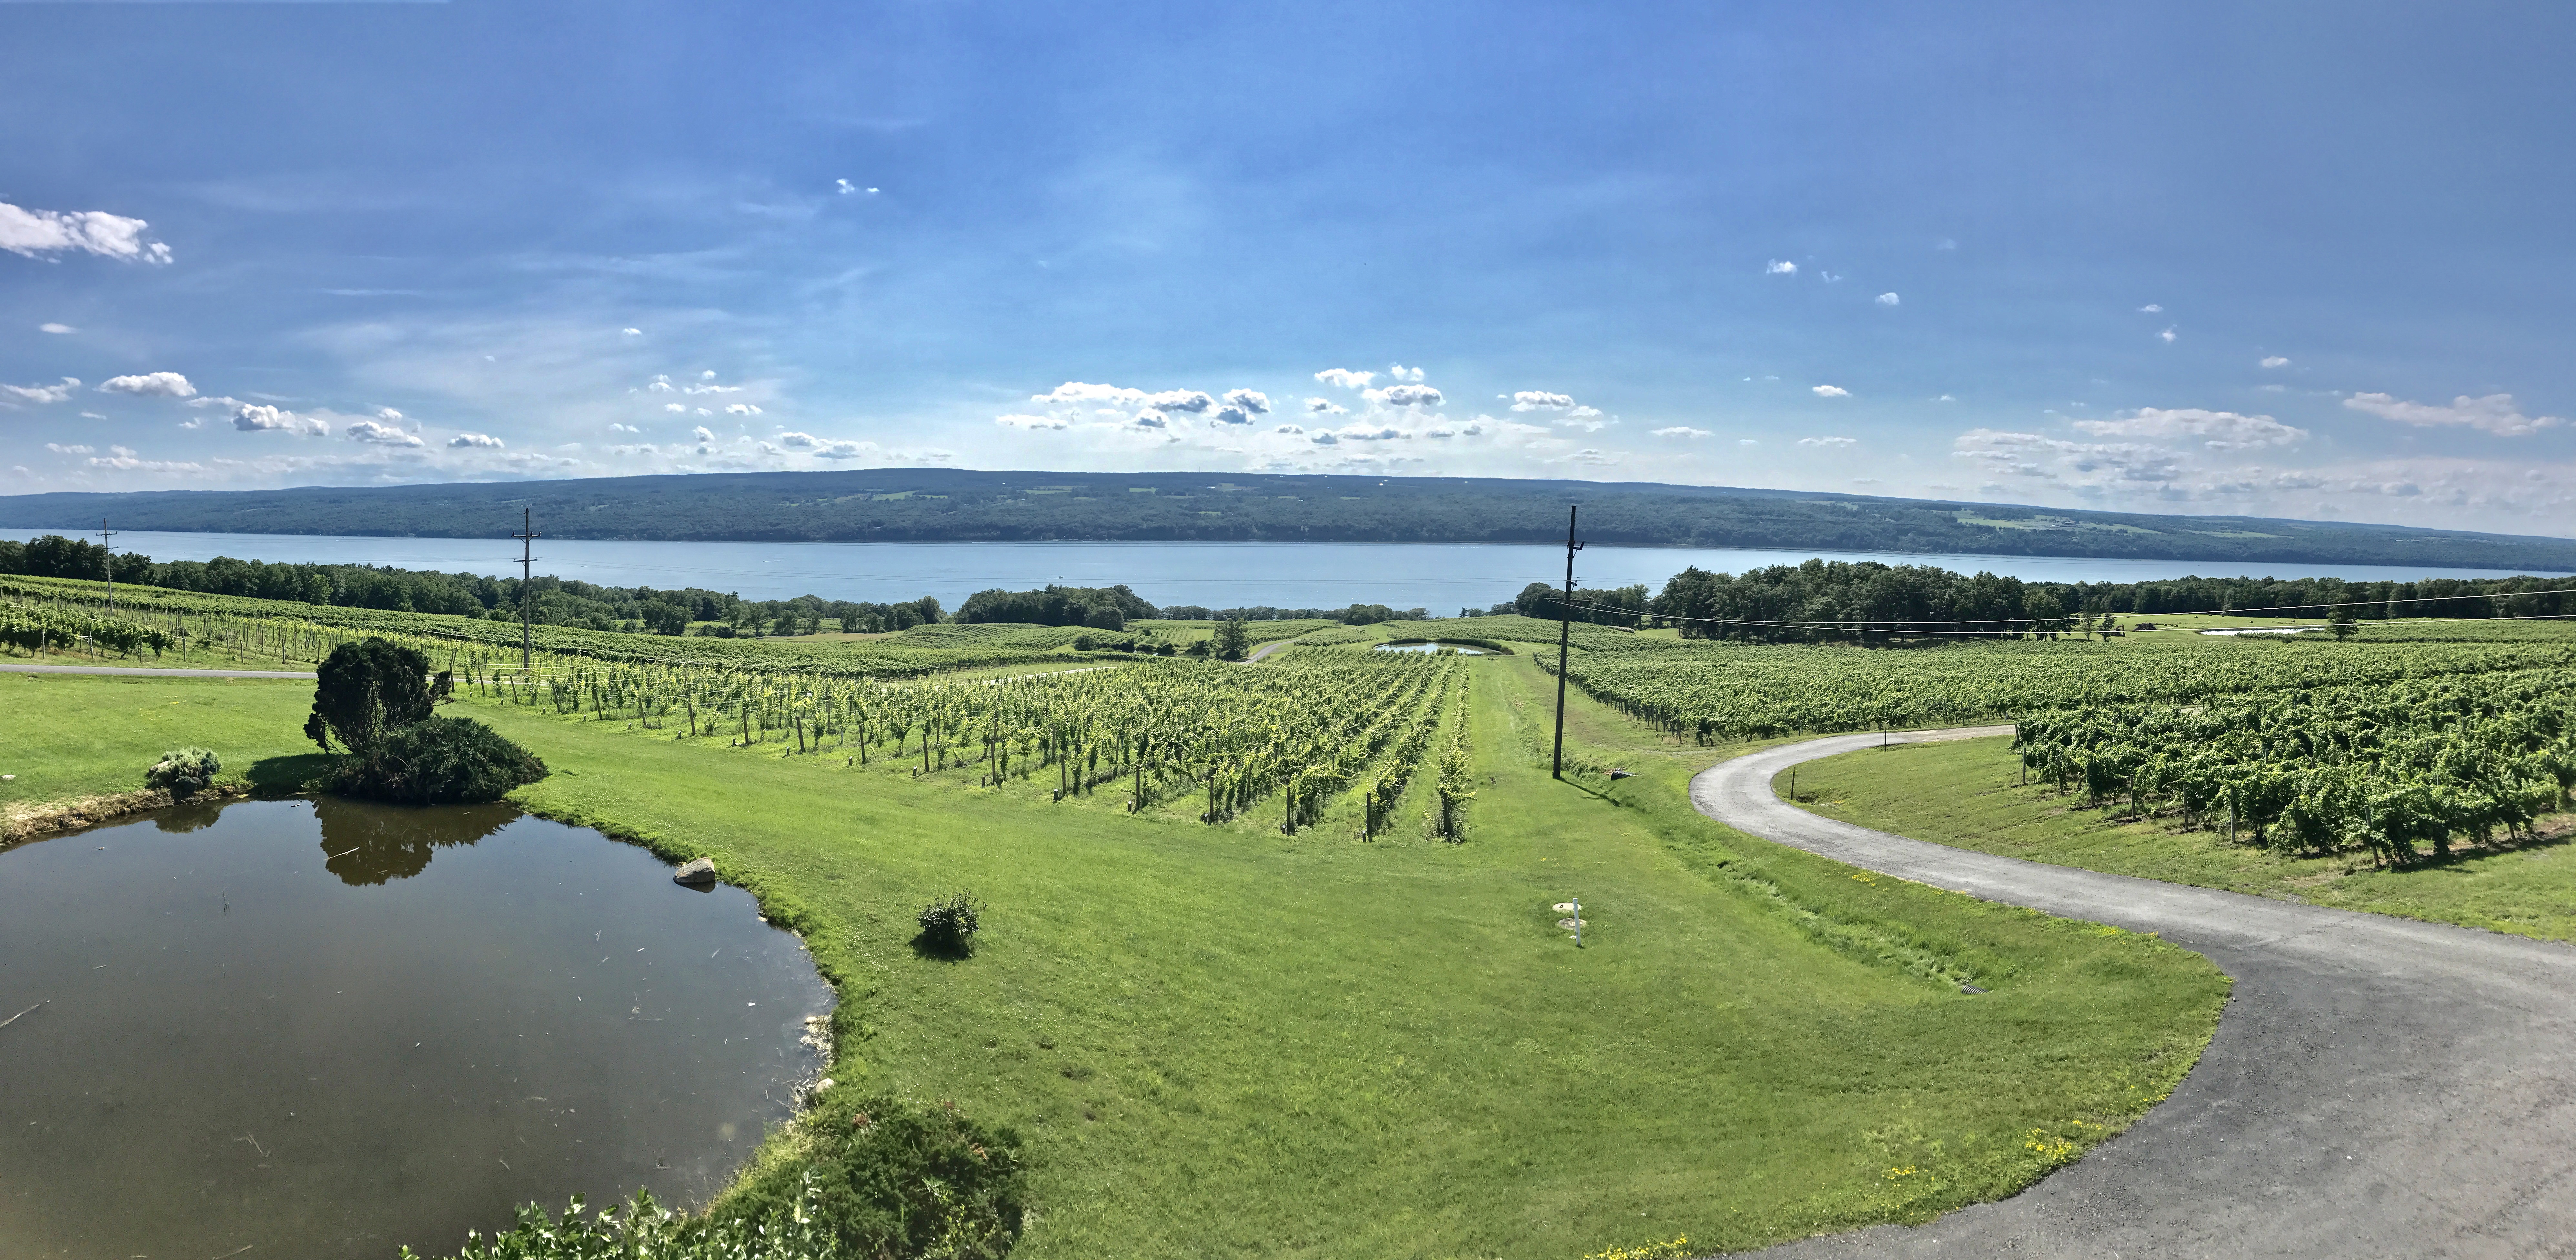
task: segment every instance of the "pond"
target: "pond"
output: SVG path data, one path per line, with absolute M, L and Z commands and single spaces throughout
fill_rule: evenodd
M 822 1063 L 802 1037 L 833 1000 L 797 938 L 767 925 L 740 889 L 688 890 L 645 850 L 499 806 L 411 809 L 326 799 L 186 806 L 0 853 L 0 1021 L 0 1135 L 0 1256 L 393 1257 L 402 1244 L 433 1255 L 462 1246 L 467 1229 L 506 1227 L 517 1204 L 584 1194 L 595 1203 L 645 1187 L 665 1201 L 697 1205 L 725 1183 Z
M 1446 645 L 1436 642 L 1378 644 L 1373 650 L 1392 652 L 1435 653 L 1445 647 L 1459 655 L 1480 655 L 1491 654 L 1483 649 L 1458 645 Z

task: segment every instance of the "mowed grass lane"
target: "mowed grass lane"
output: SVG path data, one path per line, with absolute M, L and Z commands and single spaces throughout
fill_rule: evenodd
M 1687 1234 L 1695 1247 L 1732 1248 L 1932 1211 L 2008 1192 L 2132 1118 L 2178 1080 L 2212 1030 L 2226 984 L 2205 962 L 2154 941 L 1879 879 L 1725 831 L 1688 809 L 1686 775 L 1713 754 L 1661 755 L 1635 727 L 1578 699 L 1579 753 L 1639 761 L 1639 778 L 1554 783 L 1530 750 L 1535 671 L 1511 659 L 1475 662 L 1474 732 L 1485 771 L 1469 844 L 1361 843 L 1337 827 L 1289 837 L 1033 800 L 1029 793 L 847 771 L 838 759 L 711 747 L 479 701 L 462 706 L 539 752 L 558 773 L 519 794 L 530 808 L 715 861 L 803 931 L 842 992 L 840 1086 L 943 1099 L 1022 1130 L 1037 1161 L 1041 1215 L 1022 1252 L 1031 1256 L 1565 1256 Z M 962 887 L 990 904 L 977 956 L 962 963 L 919 957 L 909 945 L 920 905 Z M 1592 924 L 1578 952 L 1547 905 L 1580 894 Z M 1924 967 L 1965 968 L 1994 993 L 1971 998 Z
M 2229 842 L 2224 827 L 2186 831 L 2177 817 L 2130 821 L 2124 804 L 2099 810 L 2038 781 L 2023 786 L 2009 736 L 1863 750 L 1799 766 L 1799 802 L 1819 814 L 1919 839 L 2029 860 L 2468 926 L 2553 940 L 2576 940 L 2576 819 L 2562 815 L 2543 821 L 2541 841 L 2476 849 L 2459 840 L 2452 859 L 2383 870 L 2361 853 L 2308 858 Z

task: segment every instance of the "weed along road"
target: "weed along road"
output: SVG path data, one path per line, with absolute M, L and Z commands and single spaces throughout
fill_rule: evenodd
M 2059 915 L 2146 931 L 2207 956 L 2237 981 L 2223 1020 L 2203 1059 L 2176 1093 L 2122 1135 L 2011 1199 L 1967 1208 L 1916 1228 L 1888 1226 L 1785 1245 L 1766 1256 L 2523 1257 L 2576 1255 L 2576 990 L 2576 948 L 2514 936 L 2052 866 L 1925 843 L 1816 816 L 1775 796 L 1772 778 L 1794 764 L 1879 745 L 1877 732 L 1783 745 L 1713 766 L 1691 782 L 1699 811 L 1745 832 L 1878 872 Z M 1994 727 L 1893 736 L 1908 743 L 2009 733 Z

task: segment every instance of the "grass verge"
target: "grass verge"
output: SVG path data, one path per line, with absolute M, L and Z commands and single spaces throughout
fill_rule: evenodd
M 2206 962 L 2149 938 L 2041 916 L 1871 875 L 1730 832 L 1689 809 L 1687 775 L 1727 750 L 1672 750 L 1578 695 L 1570 728 L 1579 773 L 1559 784 L 1540 759 L 1549 689 L 1524 660 L 1473 661 L 1468 722 L 1482 775 L 1465 845 L 1413 839 L 1363 845 L 1333 827 L 1286 835 L 1028 798 L 954 778 L 855 773 L 839 759 L 710 746 L 478 700 L 461 706 L 543 757 L 556 774 L 516 795 L 527 808 L 645 843 L 672 858 L 705 855 L 805 938 L 840 995 L 830 1108 L 873 1092 L 945 1100 L 1026 1136 L 1036 1210 L 1022 1256 L 1566 1257 L 1687 1235 L 1693 1250 L 1729 1250 L 1882 1221 L 1911 1221 L 2018 1189 L 2122 1126 L 2172 1089 L 2212 1032 L 2226 983 Z M 99 730 L 84 758 L 135 769 L 167 739 L 126 735 L 135 708 L 232 683 L 42 677 L 25 682 L 51 723 Z M 219 725 L 294 746 L 308 687 L 273 686 L 185 734 L 224 751 Z M 964 887 L 989 907 L 971 959 L 914 949 L 919 907 Z M 1548 906 L 1579 894 L 1591 923 L 1578 952 Z M 791 1136 L 771 1144 L 769 1166 L 794 1155 Z
M 2451 859 L 2383 870 L 2358 853 L 2307 858 L 2229 842 L 2224 830 L 2186 830 L 2176 815 L 2134 820 L 2119 806 L 2097 809 L 2041 783 L 2022 785 L 2008 736 L 1973 740 L 1873 748 L 1806 763 L 1798 768 L 1799 803 L 1817 813 L 1906 836 L 2029 860 L 2558 940 L 2576 940 L 2576 820 L 2564 815 L 2543 822 L 2538 841 L 2460 847 Z

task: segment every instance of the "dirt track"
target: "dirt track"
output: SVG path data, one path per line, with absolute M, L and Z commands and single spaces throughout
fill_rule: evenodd
M 1692 781 L 1700 812 L 1745 832 L 1876 871 L 2065 916 L 2150 932 L 2209 957 L 2238 982 L 2208 1053 L 2174 1096 L 2118 1138 L 2010 1200 L 1963 1209 L 1918 1228 L 1887 1226 L 1782 1246 L 1761 1254 L 1778 1257 L 2576 1257 L 2576 948 L 2473 930 L 2019 861 L 1916 841 L 1816 816 L 1778 799 L 1769 780 L 1790 765 L 1878 744 L 1876 732 L 1786 745 L 1719 764 Z M 1904 743 L 2008 733 L 2007 727 L 1896 735 Z

